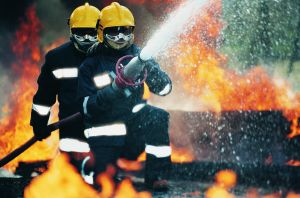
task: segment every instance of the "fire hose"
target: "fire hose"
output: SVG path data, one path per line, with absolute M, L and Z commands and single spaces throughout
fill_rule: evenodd
M 4 157 L 0 160 L 0 167 L 4 166 L 5 165 L 18 156 L 30 147 L 36 142 L 38 141 L 34 135 L 33 137 L 13 151 Z M 73 123 L 81 119 L 82 115 L 78 112 L 79 113 L 74 114 L 59 121 L 51 124 L 47 126 L 45 130 L 46 130 L 49 132 L 55 131 L 56 130 L 62 127 L 68 126 Z

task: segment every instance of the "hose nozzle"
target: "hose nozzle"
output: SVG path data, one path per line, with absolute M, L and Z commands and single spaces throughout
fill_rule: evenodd
M 147 71 L 145 69 L 144 71 L 145 62 L 138 56 L 134 57 L 130 55 L 128 55 L 119 59 L 116 65 L 116 75 L 117 73 L 116 81 L 116 85 L 117 83 L 120 87 L 129 86 L 134 86 L 142 84 L 146 79 L 147 75 Z M 127 60 L 125 59 L 130 59 L 130 61 L 126 66 L 122 65 L 122 61 Z M 144 73 L 145 74 L 141 75 L 143 71 Z
M 145 61 L 141 59 L 139 55 L 135 57 L 131 59 L 131 60 L 124 68 L 123 73 L 125 78 L 130 80 L 134 81 L 139 77 L 141 73 L 144 69 L 145 63 Z

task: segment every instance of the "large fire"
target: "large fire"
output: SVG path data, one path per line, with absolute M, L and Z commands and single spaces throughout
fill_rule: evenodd
M 30 198 L 41 197 L 75 197 L 73 198 L 80 197 L 97 197 L 97 192 L 93 188 L 89 186 L 83 181 L 82 177 L 78 174 L 73 166 L 68 163 L 68 159 L 65 155 L 60 155 L 50 163 L 48 170 L 40 176 L 32 180 L 31 185 L 27 186 L 24 192 L 24 197 Z
M 0 159 L 18 147 L 33 136 L 32 129 L 29 124 L 30 115 L 32 102 L 32 98 L 36 90 L 36 80 L 40 71 L 39 66 L 41 58 L 41 51 L 39 47 L 40 38 L 39 37 L 39 33 L 42 25 L 36 15 L 35 8 L 32 6 L 27 9 L 26 16 L 26 20 L 22 21 L 21 25 L 15 35 L 14 43 L 12 43 L 12 49 L 16 56 L 15 61 L 12 65 L 13 70 L 17 77 L 12 88 L 9 102 L 6 103 L 3 109 L 6 112 L 0 121 L 1 126 L 0 131 L 1 138 L 0 139 Z M 20 161 L 27 161 L 46 160 L 53 157 L 56 153 L 57 141 L 57 135 L 53 135 L 45 141 L 37 143 L 14 160 L 5 166 L 6 169 L 14 170 Z
M 220 20 L 221 12 L 221 0 L 213 0 L 211 5 L 204 10 L 198 18 L 195 26 L 189 34 L 181 37 L 178 43 L 174 48 L 178 52 L 172 51 L 176 64 L 175 68 L 177 73 L 182 79 L 184 89 L 189 95 L 197 96 L 199 103 L 204 104 L 205 108 L 200 110 L 208 110 L 218 112 L 225 110 L 281 110 L 291 122 L 291 133 L 287 136 L 290 138 L 300 135 L 300 130 L 298 120 L 300 116 L 300 95 L 293 92 L 291 88 L 286 81 L 278 78 L 272 78 L 268 74 L 262 67 L 255 67 L 244 74 L 240 74 L 235 71 L 224 67 L 226 64 L 226 57 L 221 54 L 216 50 L 218 37 L 222 27 Z M 22 22 L 19 29 L 16 33 L 16 37 L 15 42 L 12 46 L 13 51 L 16 55 L 16 61 L 12 66 L 13 70 L 18 77 L 13 87 L 14 91 L 11 95 L 12 100 L 4 106 L 3 111 L 5 111 L 4 117 L 0 121 L 1 127 L 0 132 L 1 136 L 0 143 L 1 148 L 0 153 L 1 158 L 9 153 L 26 141 L 32 137 L 32 129 L 29 125 L 32 97 L 36 90 L 36 80 L 39 73 L 39 68 L 41 61 L 41 51 L 39 47 L 39 33 L 41 25 L 36 15 L 34 7 L 30 7 L 26 13 L 27 20 Z M 57 149 L 57 136 L 53 136 L 46 141 L 36 143 L 34 146 L 6 166 L 7 169 L 14 170 L 19 161 L 28 161 L 45 160 L 53 158 L 56 154 Z M 194 158 L 193 154 L 185 150 L 178 149 L 173 147 L 172 162 L 191 162 Z M 140 170 L 140 165 L 136 162 L 129 169 Z M 128 164 L 124 163 L 125 170 Z M 143 155 L 138 159 L 143 160 Z M 129 185 L 126 180 L 124 185 Z M 142 3 L 146 3 L 143 1 L 136 1 Z
M 221 17 L 221 0 L 213 0 L 209 6 L 201 12 L 201 14 L 197 19 L 196 24 L 192 30 L 188 35 L 184 35 L 180 38 L 178 44 L 173 48 L 177 50 L 173 52 L 176 65 L 175 66 L 176 72 L 182 79 L 183 88 L 189 95 L 197 97 L 202 109 L 194 109 L 197 110 L 208 110 L 218 112 L 222 111 L 243 110 L 278 110 L 282 111 L 288 120 L 292 122 L 290 138 L 300 134 L 300 130 L 298 124 L 298 117 L 300 117 L 300 94 L 294 93 L 288 83 L 284 80 L 279 78 L 271 77 L 263 68 L 258 66 L 250 70 L 243 74 L 240 74 L 236 71 L 226 68 L 226 57 L 217 51 L 218 39 L 222 28 Z
M 187 35 L 182 36 L 179 43 L 174 48 L 181 53 L 173 52 L 176 64 L 175 70 L 182 79 L 184 90 L 191 95 L 196 96 L 201 104 L 207 108 L 200 110 L 208 110 L 218 112 L 225 110 L 281 110 L 291 122 L 291 133 L 287 136 L 290 138 L 300 135 L 298 120 L 300 116 L 300 95 L 293 92 L 288 83 L 281 79 L 270 77 L 262 67 L 255 67 L 244 74 L 240 74 L 233 70 L 225 68 L 226 58 L 216 51 L 218 37 L 222 27 L 220 20 L 221 10 L 221 0 L 214 0 L 209 7 L 202 12 L 193 30 Z M 32 99 L 36 89 L 36 80 L 39 73 L 39 68 L 41 61 L 41 52 L 39 48 L 39 33 L 41 26 L 35 12 L 34 7 L 30 7 L 26 13 L 27 20 L 22 22 L 19 30 L 16 34 L 16 38 L 12 48 L 16 56 L 16 62 L 11 66 L 18 77 L 13 87 L 14 91 L 11 95 L 12 100 L 4 106 L 3 111 L 5 111 L 4 117 L 0 120 L 1 129 L 0 148 L 0 158 L 6 155 L 33 136 L 29 123 Z M 97 181 L 103 188 L 102 192 L 98 192 L 86 184 L 75 170 L 67 161 L 66 156 L 59 156 L 50 166 L 47 172 L 33 180 L 31 184 L 25 191 L 24 197 L 111 197 L 152 197 L 148 192 L 139 193 L 135 191 L 130 181 L 126 180 L 116 187 L 111 178 L 111 174 L 106 173 L 99 176 Z M 57 149 L 57 136 L 53 136 L 47 140 L 37 143 L 31 148 L 6 166 L 7 169 L 14 170 L 20 161 L 46 160 L 55 157 Z M 225 170 L 216 175 L 216 183 L 206 193 L 205 197 L 235 197 L 228 191 L 236 185 L 237 176 L 233 171 Z M 194 158 L 193 153 L 173 147 L 172 162 L 191 162 Z M 140 170 L 141 166 L 136 161 L 129 169 Z M 257 192 L 247 194 L 248 198 L 260 197 Z M 292 192 L 286 196 L 289 198 L 300 196 Z M 130 0 L 134 3 L 147 3 L 142 0 Z M 289 161 L 288 164 L 299 165 L 299 161 Z M 278 193 L 263 197 L 279 197 Z M 122 162 L 125 167 L 127 162 Z

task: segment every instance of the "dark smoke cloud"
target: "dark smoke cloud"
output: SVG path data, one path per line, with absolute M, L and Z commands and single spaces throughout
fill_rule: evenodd
M 50 0 L 46 1 L 42 0 L 38 0 L 36 4 L 36 8 L 38 17 L 42 24 L 43 25 L 41 33 L 41 47 L 47 46 L 49 45 L 58 39 L 62 37 L 66 39 L 67 40 L 69 36 L 69 29 L 67 24 L 67 20 L 69 17 L 72 11 L 67 8 L 62 4 L 61 0 Z M 51 4 L 51 6 L 48 5 Z
M 114 1 L 110 0 L 90 0 L 86 1 L 82 0 L 60 0 L 60 1 L 65 7 L 71 11 L 77 7 L 84 4 L 86 2 L 87 2 L 91 5 L 93 5 L 100 9 L 101 9 L 105 6 L 109 5 L 109 4 Z
M 12 1 L 6 0 L 1 2 L 0 11 L 0 44 L 1 42 L 0 51 L 0 67 L 7 67 L 8 64 L 13 57 L 11 51 L 9 50 L 10 48 L 10 44 L 14 36 L 14 33 L 19 24 L 21 19 L 24 15 L 26 9 L 31 3 L 32 5 L 33 0 Z
M 15 59 L 15 57 L 11 50 L 11 45 L 14 41 L 14 34 L 16 29 L 19 25 L 25 13 L 27 7 L 33 3 L 33 0 L 12 1 L 6 0 L 1 2 L 0 11 L 0 58 L 0 108 L 1 110 L 6 100 L 9 100 L 9 93 L 13 92 L 11 88 L 13 83 L 13 78 L 12 80 L 13 73 L 10 69 L 11 62 Z M 2 111 L 0 111 L 0 116 L 2 115 Z
M 18 1 L 4 0 L 6 1 L 1 1 L 0 12 L 0 29 L 5 29 L 12 30 L 17 27 L 19 23 L 19 19 L 24 16 L 24 15 L 26 8 L 27 7 L 34 1 L 32 0 L 26 0 Z

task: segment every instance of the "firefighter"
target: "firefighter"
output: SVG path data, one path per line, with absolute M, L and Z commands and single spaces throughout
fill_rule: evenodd
M 59 103 L 59 119 L 62 119 L 80 111 L 79 106 L 76 100 L 77 80 L 79 67 L 85 58 L 87 51 L 91 45 L 98 41 L 98 35 L 97 31 L 99 23 L 100 11 L 95 7 L 85 3 L 85 4 L 76 8 L 72 13 L 68 21 L 68 23 L 70 30 L 70 40 L 62 45 L 48 52 L 45 57 L 45 61 L 37 81 L 38 85 L 38 89 L 33 98 L 30 124 L 33 128 L 34 134 L 38 140 L 42 140 L 51 134 L 45 130 L 48 123 L 50 114 L 50 109 L 56 101 L 56 96 Z M 89 152 L 89 147 L 83 134 L 83 121 L 75 123 L 71 126 L 60 129 L 60 150 L 68 152 Z M 75 164 L 75 166 L 80 166 L 79 164 Z
M 80 67 L 78 83 L 78 98 L 82 103 L 85 129 L 84 132 L 96 162 L 96 166 L 95 175 L 105 171 L 107 164 L 114 164 L 119 157 L 124 157 L 131 160 L 135 160 L 142 152 L 146 151 L 145 180 L 146 186 L 154 190 L 167 190 L 168 186 L 167 178 L 171 163 L 170 159 L 171 151 L 168 132 L 169 117 L 169 113 L 162 109 L 149 105 L 142 98 L 144 90 L 143 84 L 139 85 L 129 86 L 117 80 L 115 66 L 118 60 L 125 55 L 139 56 L 140 49 L 133 43 L 134 39 L 134 17 L 129 9 L 115 2 L 101 10 L 99 37 L 100 43 L 95 51 L 93 56 L 87 58 Z M 169 94 L 172 87 L 170 79 L 166 73 L 160 69 L 159 65 L 152 59 L 144 63 L 147 70 L 147 75 L 146 82 L 151 92 L 163 96 Z

